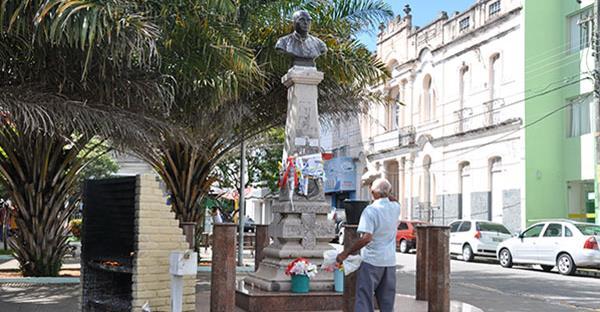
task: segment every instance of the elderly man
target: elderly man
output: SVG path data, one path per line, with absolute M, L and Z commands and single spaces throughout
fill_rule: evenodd
M 365 208 L 361 215 L 357 231 L 361 234 L 361 238 L 349 249 L 338 255 L 337 261 L 341 262 L 354 252 L 360 250 L 363 260 L 357 272 L 355 311 L 360 312 L 374 311 L 373 294 L 377 299 L 380 310 L 384 312 L 390 312 L 394 310 L 396 279 L 395 270 L 396 266 L 395 251 L 395 240 L 398 221 L 400 214 L 400 205 L 396 202 L 390 201 L 391 185 L 386 179 L 376 179 L 371 185 L 371 192 L 374 202 Z
M 293 13 L 294 32 L 286 36 L 279 38 L 276 44 L 276 49 L 287 54 L 294 56 L 294 65 L 315 67 L 314 60 L 321 55 L 326 53 L 327 47 L 325 43 L 320 39 L 309 34 L 312 19 L 307 11 L 300 10 Z

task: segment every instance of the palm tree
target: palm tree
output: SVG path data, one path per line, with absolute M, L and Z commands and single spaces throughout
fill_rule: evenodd
M 222 157 L 244 140 L 275 126 L 284 125 L 286 112 L 286 91 L 279 78 L 290 68 L 291 61 L 274 50 L 276 39 L 291 32 L 291 22 L 281 17 L 290 16 L 295 9 L 304 8 L 313 14 L 313 33 L 325 41 L 331 52 L 318 60 L 318 68 L 325 73 L 325 80 L 321 83 L 319 108 L 323 116 L 335 114 L 356 114 L 366 102 L 383 100 L 379 95 L 368 93 L 365 87 L 388 77 L 384 67 L 365 47 L 354 38 L 357 33 L 371 27 L 392 16 L 391 10 L 383 1 L 375 0 L 288 1 L 240 0 L 235 8 L 227 5 L 224 9 L 227 22 L 222 22 L 222 16 L 213 21 L 211 14 L 194 14 L 192 20 L 200 18 L 203 26 L 216 22 L 215 27 L 226 27 L 237 41 L 236 50 L 227 44 L 212 47 L 206 58 L 203 43 L 197 49 L 186 44 L 175 48 L 173 44 L 182 38 L 189 38 L 189 31 L 180 30 L 173 33 L 181 36 L 172 39 L 165 37 L 164 50 L 159 47 L 163 60 L 163 67 L 179 84 L 170 117 L 180 123 L 185 130 L 181 135 L 187 137 L 186 142 L 173 141 L 173 137 L 166 136 L 161 141 L 136 151 L 146 160 L 151 163 L 163 179 L 171 192 L 174 210 L 181 222 L 196 222 L 200 216 L 196 203 L 205 195 L 216 178 L 212 174 L 212 170 Z M 225 79 L 233 82 L 244 81 L 248 83 L 237 83 L 224 94 L 221 82 Z M 240 72 L 231 68 L 241 63 L 246 71 Z M 192 23 L 175 23 L 174 27 L 195 25 Z M 182 12 L 178 19 L 189 21 L 188 17 Z M 199 43 L 192 36 L 191 44 Z M 199 3 L 207 1 L 191 1 L 187 3 Z M 244 29 L 243 34 L 233 29 Z M 169 61 L 173 61 L 178 65 L 172 66 Z M 193 59 L 187 64 L 186 57 Z M 175 67 L 180 71 L 169 71 Z M 200 85 L 204 88 L 189 87 Z M 254 71 L 257 65 L 260 72 Z M 208 10 L 213 14 L 217 10 Z M 189 66 L 180 66 L 180 62 Z
M 159 59 L 155 49 L 160 30 L 146 14 L 148 8 L 143 2 L 122 0 L 6 0 L 0 6 L 0 106 L 2 110 L 0 125 L 0 180 L 15 204 L 18 233 L 10 243 L 25 276 L 53 276 L 58 274 L 66 248 L 67 220 L 75 208 L 73 197 L 77 195 L 77 174 L 90 160 L 89 155 L 104 145 L 105 139 L 109 138 L 117 145 L 127 142 L 148 142 L 168 127 L 152 118 L 154 111 L 167 109 L 173 95 L 173 86 L 167 78 L 156 73 Z M 101 138 L 96 145 L 90 141 L 95 137 Z

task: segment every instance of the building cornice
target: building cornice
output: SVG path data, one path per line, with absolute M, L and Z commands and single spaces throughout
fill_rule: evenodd
M 517 130 L 522 126 L 522 118 L 512 118 L 495 125 L 481 128 L 437 138 L 434 138 L 429 141 L 434 148 L 446 146 L 462 142 L 488 137 L 494 135 Z M 401 155 L 422 152 L 422 147 L 415 143 L 407 146 L 400 146 L 390 149 L 370 154 L 366 156 L 369 162 L 383 160 L 392 158 L 396 158 Z

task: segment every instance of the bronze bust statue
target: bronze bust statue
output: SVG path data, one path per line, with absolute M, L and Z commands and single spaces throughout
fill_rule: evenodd
M 315 63 L 314 60 L 321 55 L 326 53 L 327 47 L 322 40 L 309 34 L 310 26 L 312 19 L 307 11 L 302 10 L 294 12 L 293 16 L 294 26 L 294 32 L 286 36 L 279 38 L 276 45 L 276 49 L 287 54 L 294 56 L 294 65 L 315 67 Z

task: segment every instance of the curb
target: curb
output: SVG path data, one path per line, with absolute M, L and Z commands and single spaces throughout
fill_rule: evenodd
M 237 266 L 236 268 L 236 272 L 240 272 L 249 273 L 254 272 L 254 266 Z M 199 273 L 213 272 L 212 271 L 211 266 L 198 266 L 197 271 Z
M 0 278 L 0 284 L 34 284 L 38 285 L 43 284 L 79 284 L 81 280 L 77 277 L 23 277 L 19 278 Z
M 586 269 L 580 269 L 576 270 L 576 272 L 577 276 L 578 275 L 590 277 L 596 277 L 596 278 L 600 277 L 600 270 Z

